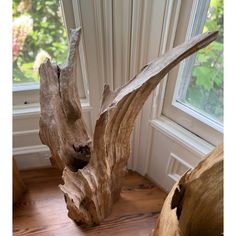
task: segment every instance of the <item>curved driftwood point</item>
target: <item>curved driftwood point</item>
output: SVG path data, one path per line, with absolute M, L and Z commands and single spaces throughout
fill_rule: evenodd
M 183 59 L 200 49 L 206 46 L 216 38 L 217 32 L 208 33 L 198 36 L 187 42 L 173 49 L 164 55 L 154 60 L 145 66 L 140 73 L 126 84 L 115 91 L 111 91 L 108 85 L 105 85 L 102 100 L 101 108 L 92 139 L 89 136 L 82 115 L 78 92 L 75 85 L 76 78 L 75 67 L 78 54 L 77 52 L 81 29 L 71 30 L 70 43 L 70 49 L 68 62 L 64 67 L 53 64 L 48 60 L 42 64 L 39 71 L 41 80 L 40 99 L 41 108 L 40 127 L 40 137 L 43 143 L 49 146 L 52 154 L 52 162 L 56 164 L 59 168 L 64 169 L 63 174 L 64 185 L 60 185 L 61 190 L 64 192 L 68 210 L 68 215 L 74 220 L 82 224 L 99 224 L 104 218 L 110 214 L 113 204 L 119 197 L 126 168 L 127 161 L 130 155 L 130 137 L 134 124 L 135 119 L 149 95 L 167 73 Z
M 196 236 L 210 236 L 223 235 L 223 145 L 220 145 L 213 151 L 191 171 L 186 172 L 174 186 L 168 195 L 165 201 L 159 218 L 156 227 L 150 236 L 189 236 L 187 235 Z

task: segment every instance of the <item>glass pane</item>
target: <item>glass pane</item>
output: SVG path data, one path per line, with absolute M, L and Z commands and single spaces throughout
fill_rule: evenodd
M 46 0 L 42 1 L 36 0 L 13 0 L 13 42 L 12 46 L 13 54 L 13 81 L 14 85 L 31 82 L 35 83 L 39 82 L 38 68 L 43 61 L 48 58 L 58 63 L 63 64 L 67 56 L 67 36 L 65 27 L 63 24 L 62 12 L 59 0 Z
M 211 0 L 207 15 L 207 18 L 204 27 L 203 32 L 218 30 L 219 34 L 217 40 L 212 43 L 207 47 L 199 51 L 196 55 L 190 79 L 187 83 L 188 83 L 187 89 L 183 90 L 178 100 L 188 106 L 200 112 L 206 116 L 214 119 L 219 122 L 223 122 L 223 0 Z

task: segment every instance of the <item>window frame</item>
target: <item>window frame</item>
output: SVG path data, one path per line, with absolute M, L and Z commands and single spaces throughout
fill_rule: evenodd
M 173 121 L 177 123 L 186 129 L 200 137 L 210 143 L 216 145 L 222 142 L 223 134 L 223 124 L 214 120 L 207 116 L 202 113 L 197 112 L 197 110 L 177 100 L 178 96 L 180 95 L 180 91 L 186 90 L 187 86 L 180 88 L 181 84 L 187 84 L 187 81 L 181 81 L 182 77 L 187 74 L 188 75 L 192 73 L 192 68 L 194 63 L 195 55 L 193 55 L 171 71 L 168 76 L 164 99 L 162 110 L 162 114 Z M 177 45 L 184 41 L 188 40 L 194 36 L 202 32 L 203 27 L 205 22 L 210 1 L 194 0 L 192 5 L 192 9 L 187 9 L 188 5 L 182 4 L 179 22 L 177 28 L 175 40 L 174 44 Z M 187 12 L 191 12 L 189 16 L 185 16 Z M 186 80 L 187 76 L 185 76 Z

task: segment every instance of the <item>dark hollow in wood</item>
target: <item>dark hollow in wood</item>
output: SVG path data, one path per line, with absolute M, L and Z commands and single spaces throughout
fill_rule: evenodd
M 99 116 L 97 120 L 92 139 L 89 135 L 82 114 L 78 91 L 76 87 L 76 65 L 78 62 L 78 46 L 82 29 L 71 30 L 68 60 L 66 64 L 58 69 L 58 65 L 52 63 L 48 60 L 40 66 L 39 70 L 40 76 L 40 102 L 41 106 L 40 129 L 40 136 L 42 143 L 47 145 L 50 149 L 52 154 L 52 162 L 56 164 L 59 169 L 63 169 L 63 176 L 64 184 L 59 186 L 65 195 L 66 199 L 69 217 L 80 223 L 89 225 L 98 224 L 111 213 L 112 206 L 119 198 L 124 176 L 126 172 L 126 166 L 130 153 L 130 136 L 134 125 L 135 119 L 149 95 L 168 72 L 181 61 L 188 56 L 211 43 L 217 37 L 217 32 L 207 33 L 195 37 L 149 63 L 132 79 L 126 84 L 114 91 L 111 91 L 108 85 L 105 85 L 102 97 L 102 102 Z M 80 147 L 87 147 L 83 151 Z

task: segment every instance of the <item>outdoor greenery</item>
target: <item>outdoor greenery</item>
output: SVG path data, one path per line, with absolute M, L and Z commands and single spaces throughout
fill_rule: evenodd
M 59 5 L 59 0 L 46 0 L 42 1 L 34 0 L 13 0 L 13 83 L 38 82 L 39 78 L 38 73 L 39 66 L 47 57 L 62 64 L 65 60 L 67 55 L 67 36 L 65 28 L 63 24 L 61 9 Z
M 218 120 L 222 122 L 223 120 L 223 0 L 211 0 L 206 22 L 204 27 L 203 32 L 218 30 L 219 34 L 217 40 L 212 43 L 207 47 L 201 50 L 197 53 L 194 67 L 192 73 L 192 78 L 189 85 L 186 96 L 186 102 L 203 111 L 209 114 Z

